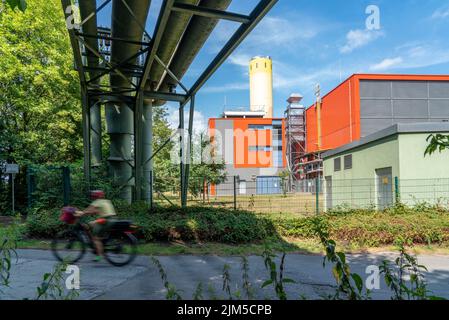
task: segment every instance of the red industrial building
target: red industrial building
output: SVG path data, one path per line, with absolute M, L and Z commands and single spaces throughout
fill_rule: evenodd
M 306 133 L 306 152 L 299 158 L 302 165 L 301 173 L 304 178 L 314 178 L 322 174 L 322 163 L 320 154 L 325 151 L 337 148 L 355 141 L 397 123 L 436 122 L 449 121 L 449 75 L 391 75 L 369 74 L 355 74 L 331 91 L 321 99 L 321 104 L 314 104 L 305 111 Z

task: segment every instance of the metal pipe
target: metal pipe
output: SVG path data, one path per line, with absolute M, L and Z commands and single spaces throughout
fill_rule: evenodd
M 164 34 L 169 21 L 174 0 L 164 0 L 154 33 L 151 49 L 146 59 L 141 78 L 138 87 L 139 91 L 137 97 L 137 106 L 143 115 L 135 121 L 139 121 L 138 126 L 142 133 L 141 139 L 137 141 L 141 146 L 141 152 L 136 155 L 136 172 L 142 172 L 142 179 L 136 180 L 136 199 L 149 202 L 152 207 L 153 181 L 153 163 L 152 159 L 153 147 L 153 109 L 152 99 L 147 100 L 144 106 L 145 87 L 152 68 Z M 153 88 L 151 82 L 147 87 Z
M 163 33 L 162 39 L 164 39 L 164 45 L 159 47 L 156 54 L 161 61 L 167 66 L 169 66 L 178 47 L 180 41 L 188 25 L 192 15 L 184 12 L 172 12 L 167 22 L 166 27 Z M 157 92 L 162 77 L 164 76 L 165 70 L 163 66 L 159 63 L 154 63 L 151 67 L 149 79 L 146 90 L 150 90 L 152 86 Z M 197 5 L 200 0 L 176 0 L 175 3 L 180 3 L 184 4 Z
M 113 103 L 107 105 L 106 112 L 106 116 L 108 132 L 111 138 L 110 156 L 109 160 L 111 177 L 121 186 L 120 198 L 128 202 L 132 202 L 133 169 L 129 163 L 133 162 L 132 152 L 134 128 L 134 124 L 133 105 L 125 103 Z M 141 27 L 146 23 L 151 0 L 114 0 L 112 7 L 112 38 L 126 39 L 137 42 L 142 41 L 144 32 Z M 111 61 L 112 65 L 117 65 L 135 55 L 141 48 L 142 45 L 113 40 L 111 46 Z M 130 83 L 115 73 L 111 73 L 110 78 L 111 86 L 126 88 L 131 88 Z M 130 68 L 125 64 L 117 70 L 132 80 L 132 75 L 127 72 Z M 133 61 L 129 61 L 129 65 L 135 65 L 137 62 L 137 58 Z M 137 144 L 133 148 L 141 148 Z M 133 13 L 129 12 L 128 6 Z
M 177 50 L 169 67 L 171 71 L 178 79 L 182 79 L 195 58 L 215 28 L 219 20 L 207 17 L 194 15 L 192 18 L 184 34 Z M 199 6 L 206 8 L 223 11 L 227 9 L 232 1 L 233 0 L 201 0 Z M 177 87 L 176 79 L 173 79 L 170 75 L 166 74 L 162 81 L 161 90 L 167 92 L 172 87 Z

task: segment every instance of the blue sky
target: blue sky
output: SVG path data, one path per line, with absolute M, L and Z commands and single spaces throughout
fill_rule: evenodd
M 198 127 L 204 126 L 208 118 L 220 116 L 226 102 L 228 108 L 249 106 L 249 91 L 248 64 L 250 57 L 258 55 L 271 56 L 273 60 L 274 76 L 274 94 L 275 116 L 282 116 L 286 106 L 286 100 L 291 93 L 300 93 L 305 96 L 303 102 L 307 107 L 314 102 L 314 84 L 320 83 L 324 94 L 354 73 L 449 74 L 449 38 L 446 34 L 449 29 L 449 1 L 433 0 L 315 0 L 279 0 L 277 5 L 210 80 L 197 96 L 197 104 L 196 123 Z M 188 86 L 192 84 L 238 26 L 233 22 L 221 22 L 182 81 Z M 365 12 L 368 5 L 377 5 L 380 10 L 381 30 L 367 30 L 365 22 L 368 16 Z M 258 0 L 236 0 L 228 10 L 247 14 L 256 4 Z M 147 31 L 152 32 L 155 18 L 155 14 L 162 0 L 153 0 Z M 172 121 L 176 121 L 175 106 L 169 105 Z

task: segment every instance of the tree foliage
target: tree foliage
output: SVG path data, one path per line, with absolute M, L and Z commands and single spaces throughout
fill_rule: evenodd
M 26 7 L 23 1 L 8 1 L 10 7 L 1 2 L 0 27 L 0 161 L 11 161 L 19 163 L 47 163 L 75 161 L 82 157 L 81 124 L 81 111 L 79 95 L 79 79 L 73 67 L 73 59 L 60 2 L 56 0 L 30 2 L 24 14 L 16 14 L 12 8 L 17 7 L 23 11 Z
M 440 152 L 440 153 L 449 148 L 449 135 L 436 134 L 434 135 L 430 135 L 427 140 L 428 143 L 429 141 L 429 145 L 425 151 L 425 155 L 431 155 L 438 151 Z
M 25 11 L 27 7 L 27 3 L 26 0 L 6 0 L 6 1 L 13 10 L 17 7 L 18 8 L 23 12 Z M 2 2 L 5 2 L 5 0 L 2 0 Z
M 169 126 L 167 109 L 164 107 L 154 108 L 153 117 L 153 135 L 154 133 L 153 148 L 154 151 L 160 150 L 154 158 L 155 186 L 155 190 L 161 192 L 170 191 L 178 191 L 179 185 L 180 169 L 179 165 L 173 163 L 172 153 L 174 148 L 178 148 L 172 139 L 162 148 L 161 148 L 168 140 L 174 136 L 174 130 Z M 192 163 L 190 167 L 190 178 L 189 191 L 193 194 L 199 194 L 204 187 L 204 182 L 218 184 L 224 181 L 226 176 L 224 171 L 225 167 L 224 163 L 205 163 L 200 154 L 207 150 L 210 143 L 206 135 L 202 133 L 200 134 L 195 134 L 193 138 L 192 154 Z M 194 162 L 193 158 L 196 158 Z

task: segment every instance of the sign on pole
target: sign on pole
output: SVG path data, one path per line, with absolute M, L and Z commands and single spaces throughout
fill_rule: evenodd
M 12 181 L 12 209 L 13 215 L 15 212 L 15 184 L 14 186 L 15 175 L 19 173 L 19 165 L 17 164 L 6 164 L 5 171 L 6 174 L 11 174 L 12 176 L 11 183 Z
M 17 164 L 6 164 L 5 173 L 8 174 L 18 174 L 19 172 L 19 165 Z

